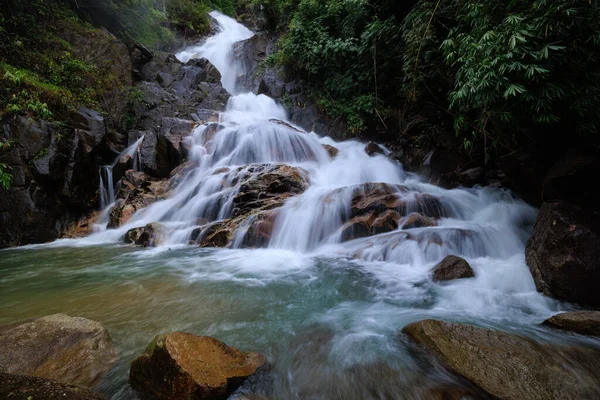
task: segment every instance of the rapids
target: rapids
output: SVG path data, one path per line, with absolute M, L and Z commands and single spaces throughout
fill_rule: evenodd
M 223 86 L 233 95 L 219 121 L 224 128 L 215 133 L 200 125 L 189 139 L 192 166 L 169 197 L 138 212 L 122 228 L 99 231 L 85 238 L 3 251 L 0 260 L 0 323 L 57 312 L 88 317 L 105 323 L 122 355 L 119 363 L 99 388 L 117 400 L 135 396 L 126 383 L 129 363 L 157 333 L 179 330 L 213 336 L 241 349 L 264 352 L 273 366 L 270 379 L 255 378 L 240 392 L 267 393 L 274 399 L 345 399 L 424 398 L 425 388 L 455 380 L 431 360 L 422 360 L 398 333 L 405 324 L 427 318 L 438 318 L 503 329 L 551 341 L 574 341 L 572 337 L 555 333 L 538 326 L 541 321 L 568 307 L 538 293 L 524 259 L 524 246 L 531 232 L 537 211 L 505 190 L 488 188 L 445 190 L 429 184 L 381 154 L 370 158 L 364 151 L 364 144 L 356 141 L 336 142 L 315 132 L 305 133 L 288 123 L 285 109 L 268 96 L 237 92 L 235 82 L 240 72 L 232 51 L 233 43 L 251 37 L 253 33 L 229 17 L 213 12 L 221 30 L 203 44 L 189 48 L 176 55 L 183 62 L 195 57 L 207 57 L 221 72 Z M 288 164 L 307 170 L 309 187 L 303 194 L 288 199 L 280 211 L 267 249 L 240 249 L 236 240 L 231 249 L 201 249 L 188 243 L 193 230 L 202 225 L 199 220 L 217 221 L 230 216 L 241 178 L 255 173 L 254 165 Z M 407 211 L 418 210 L 420 196 L 427 195 L 440 199 L 440 222 L 435 226 L 411 229 L 411 241 L 401 227 L 397 231 L 345 241 L 342 230 L 353 197 L 369 183 L 387 183 L 406 204 Z M 439 285 L 431 282 L 430 269 L 448 253 L 463 256 L 472 266 L 477 277 Z M 152 222 L 162 222 L 168 230 L 167 242 L 155 249 L 140 249 L 118 244 L 127 230 Z M 115 199 L 111 179 L 105 170 L 102 203 L 106 210 Z M 332 160 L 323 147 L 326 143 L 339 149 L 339 155 Z M 139 142 L 125 151 L 136 151 Z

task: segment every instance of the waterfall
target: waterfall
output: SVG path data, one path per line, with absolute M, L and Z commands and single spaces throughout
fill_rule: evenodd
M 399 164 L 382 155 L 369 156 L 364 149 L 366 144 L 355 141 L 336 142 L 313 132 L 305 132 L 289 122 L 285 109 L 268 96 L 249 93 L 238 93 L 229 99 L 225 112 L 221 112 L 218 124 L 198 126 L 192 134 L 189 156 L 190 165 L 168 197 L 136 212 L 124 226 L 103 233 L 105 240 L 118 240 L 130 229 L 159 221 L 165 229 L 165 245 L 188 244 L 193 232 L 205 232 L 213 223 L 240 216 L 235 203 L 247 183 L 286 168 L 292 168 L 302 175 L 307 187 L 303 192 L 276 205 L 277 212 L 271 215 L 272 231 L 267 239 L 262 238 L 261 247 L 305 253 L 314 253 L 414 265 L 424 269 L 448 254 L 461 255 L 466 258 L 489 257 L 506 258 L 522 254 L 524 245 L 537 211 L 501 189 L 462 189 L 446 190 L 426 183 L 419 177 L 405 172 Z M 176 56 L 184 61 L 193 57 L 209 59 L 222 72 L 223 85 L 234 94 L 240 67 L 233 58 L 233 46 L 235 42 L 251 37 L 252 33 L 232 19 L 214 11 L 212 16 L 219 22 L 220 31 L 201 45 L 184 50 Z M 229 247 L 244 247 L 245 237 L 258 215 L 251 215 L 238 223 Z M 108 167 L 101 178 L 106 188 L 102 193 L 104 205 L 114 201 L 114 188 L 105 184 L 112 181 Z M 326 145 L 337 147 L 339 153 L 332 158 L 325 149 Z M 361 206 L 369 196 L 380 203 Z M 383 206 L 394 203 L 386 214 L 380 212 Z M 377 225 L 390 224 L 378 231 Z M 413 220 L 419 218 L 421 222 L 416 226 Z M 385 215 L 393 217 L 386 222 Z
M 127 157 L 131 159 L 131 164 L 133 169 L 138 170 L 141 166 L 139 148 L 144 139 L 144 134 L 138 140 L 119 154 L 110 165 L 102 166 L 99 172 L 100 190 L 100 207 L 101 213 L 94 229 L 96 232 L 105 230 L 107 222 L 108 223 L 110 211 L 116 202 L 116 182 L 114 182 L 113 173 L 113 169 L 123 157 Z
M 220 31 L 214 36 L 208 38 L 203 45 L 189 47 L 176 55 L 183 63 L 193 58 L 206 58 L 218 69 L 222 76 L 222 84 L 225 89 L 232 94 L 236 94 L 236 82 L 239 75 L 240 75 L 239 66 L 233 57 L 233 45 L 237 42 L 250 38 L 254 35 L 250 30 L 233 19 L 222 14 L 216 11 L 209 13 L 218 23 Z

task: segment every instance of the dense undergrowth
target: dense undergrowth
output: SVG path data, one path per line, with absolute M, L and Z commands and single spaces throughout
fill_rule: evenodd
M 467 151 L 477 144 L 485 146 L 486 159 L 535 143 L 549 142 L 562 147 L 566 138 L 597 142 L 600 128 L 600 71 L 597 67 L 600 48 L 600 7 L 597 0 L 536 0 L 527 2 L 511 0 L 427 0 L 402 2 L 387 0 L 350 1 L 340 0 L 285 0 L 263 2 L 276 11 L 267 11 L 280 18 L 273 25 L 282 30 L 281 51 L 270 58 L 269 62 L 285 65 L 292 75 L 305 78 L 312 96 L 324 111 L 334 117 L 342 117 L 348 122 L 351 135 L 378 132 L 402 132 L 411 121 L 433 110 L 443 116 L 435 129 L 453 129 Z

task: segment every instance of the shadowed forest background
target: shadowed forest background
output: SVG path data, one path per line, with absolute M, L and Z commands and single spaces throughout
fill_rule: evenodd
M 283 66 L 287 74 L 304 80 L 306 93 L 330 119 L 345 123 L 347 137 L 367 137 L 382 141 L 405 136 L 413 146 L 428 148 L 451 135 L 466 156 L 486 165 L 500 156 L 525 148 L 553 159 L 571 142 L 598 143 L 600 100 L 598 57 L 600 45 L 600 14 L 597 0 L 538 0 L 527 2 L 508 0 L 367 0 L 212 0 L 129 0 L 125 1 L 55 0 L 3 0 L 0 18 L 0 110 L 4 119 L 17 112 L 61 123 L 71 108 L 78 104 L 101 107 L 112 77 L 92 62 L 82 60 L 72 53 L 61 32 L 103 26 L 130 46 L 138 42 L 152 50 L 176 51 L 188 40 L 210 33 L 211 25 L 207 11 L 218 9 L 256 29 L 278 31 L 278 50 L 264 61 L 265 66 Z M 5 165 L 0 167 L 1 184 L 7 187 L 11 179 Z

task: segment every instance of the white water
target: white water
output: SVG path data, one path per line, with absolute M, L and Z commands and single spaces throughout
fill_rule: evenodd
M 365 261 L 389 263 L 411 281 L 426 279 L 432 266 L 446 256 L 452 254 L 462 256 L 472 263 L 479 275 L 469 284 L 487 292 L 484 299 L 470 291 L 458 292 L 448 289 L 448 295 L 461 308 L 475 307 L 478 312 L 487 307 L 497 308 L 496 301 L 518 305 L 526 299 L 528 309 L 536 308 L 548 313 L 551 302 L 536 293 L 533 281 L 524 262 L 524 246 L 536 217 L 536 210 L 501 189 L 461 189 L 447 190 L 425 183 L 418 177 L 404 172 L 401 166 L 382 155 L 371 157 L 364 152 L 364 144 L 356 141 L 336 142 L 313 133 L 300 132 L 289 124 L 274 123 L 272 119 L 286 121 L 286 111 L 272 99 L 264 95 L 242 93 L 230 98 L 225 112 L 221 114 L 219 123 L 225 128 L 215 133 L 203 125 L 194 130 L 190 155 L 193 166 L 183 173 L 180 182 L 169 198 L 138 212 L 122 227 L 96 234 L 87 239 L 94 243 L 119 240 L 129 229 L 160 221 L 167 229 L 168 236 L 164 246 L 187 245 L 194 229 L 206 227 L 209 223 L 232 217 L 232 200 L 245 179 L 281 164 L 297 166 L 306 171 L 310 185 L 306 192 L 288 200 L 280 210 L 268 247 L 305 254 L 360 259 Z M 425 197 L 439 199 L 435 213 L 441 216 L 436 226 L 397 231 L 349 241 L 345 241 L 342 233 L 349 214 L 352 199 L 364 189 L 367 183 L 387 183 L 406 204 L 406 213 L 425 211 L 420 205 Z M 208 39 L 204 45 L 187 49 L 176 56 L 184 61 L 192 57 L 206 57 L 218 66 L 230 91 L 235 92 L 235 82 L 239 71 L 232 57 L 232 47 L 235 42 L 249 37 L 249 31 L 229 17 L 213 11 L 221 29 L 218 34 Z M 232 247 L 240 246 L 248 224 L 241 223 Z M 324 149 L 326 143 L 339 149 L 339 155 L 332 159 Z M 385 275 L 392 271 L 385 267 Z M 371 273 L 378 274 L 381 270 L 376 269 Z M 452 308 L 450 302 L 443 306 Z
M 193 58 L 206 58 L 217 68 L 222 75 L 222 85 L 228 92 L 236 94 L 236 83 L 239 73 L 239 69 L 237 64 L 233 58 L 233 45 L 237 42 L 247 39 L 253 36 L 252 32 L 244 26 L 238 23 L 233 19 L 226 16 L 214 10 L 210 15 L 217 20 L 220 30 L 215 36 L 209 38 L 202 45 L 189 47 L 176 55 L 182 62 L 186 62 Z
M 113 174 L 113 169 L 123 157 L 128 157 L 131 161 L 131 165 L 134 170 L 139 170 L 141 162 L 140 161 L 139 148 L 144 139 L 144 135 L 142 135 L 135 143 L 125 149 L 116 157 L 112 164 L 100 168 L 100 208 L 102 211 L 96 224 L 96 231 L 104 231 L 108 222 L 110 210 L 114 207 L 116 199 L 116 193 L 119 189 L 114 181 Z M 128 160 L 124 160 L 124 162 L 129 162 Z
M 169 235 L 162 247 L 139 251 L 91 269 L 86 274 L 100 273 L 106 268 L 129 284 L 141 273 L 152 277 L 167 273 L 184 283 L 170 292 L 167 282 L 150 290 L 139 284 L 145 302 L 134 307 L 151 306 L 147 314 L 156 317 L 155 311 L 165 309 L 163 319 L 151 333 L 145 328 L 149 323 L 133 311 L 129 315 L 119 306 L 110 318 L 118 326 L 129 326 L 129 319 L 138 320 L 144 334 L 132 349 L 131 357 L 157 332 L 186 328 L 255 350 L 265 349 L 281 378 L 273 398 L 365 398 L 402 398 L 403 384 L 395 381 L 388 388 L 393 395 L 371 396 L 368 383 L 359 383 L 347 369 L 384 360 L 404 374 L 406 368 L 416 369 L 409 354 L 398 349 L 397 332 L 406 324 L 423 318 L 441 318 L 518 331 L 530 335 L 549 336 L 536 325 L 565 306 L 538 294 L 524 259 L 524 247 L 538 211 L 501 189 L 441 189 L 405 172 L 400 165 L 381 155 L 370 157 L 364 152 L 365 144 L 354 141 L 338 142 L 271 121 L 287 121 L 286 111 L 271 98 L 244 92 L 231 98 L 219 122 L 225 128 L 215 133 L 203 125 L 194 130 L 190 155 L 193 166 L 186 170 L 169 198 L 136 213 L 124 227 L 94 234 L 80 241 L 59 242 L 55 245 L 117 243 L 127 230 L 157 221 L 165 225 Z M 241 181 L 283 163 L 305 169 L 310 186 L 303 194 L 289 199 L 280 211 L 268 248 L 252 250 L 239 249 L 246 225 L 242 224 L 231 249 L 207 251 L 188 245 L 193 230 L 232 216 L 232 200 L 239 190 Z M 342 235 L 353 197 L 365 189 L 365 183 L 385 183 L 393 187 L 397 197 L 406 203 L 406 216 L 412 211 L 423 211 L 423 200 L 427 195 L 440 200 L 433 212 L 441 213 L 437 226 L 396 231 L 344 242 Z M 232 55 L 232 44 L 251 35 L 247 29 L 219 13 L 213 13 L 222 30 L 203 45 L 185 50 L 176 56 L 185 61 L 191 57 L 207 57 L 221 72 L 226 89 L 236 94 L 235 82 L 239 73 Z M 434 265 L 449 253 L 462 256 L 473 266 L 476 277 L 440 285 L 432 283 L 430 273 Z M 333 335 L 319 349 L 303 352 L 315 332 Z M 339 148 L 339 155 L 332 160 L 322 145 L 327 144 Z M 385 382 L 374 381 L 385 388 Z M 220 312 L 211 314 L 211 307 Z

